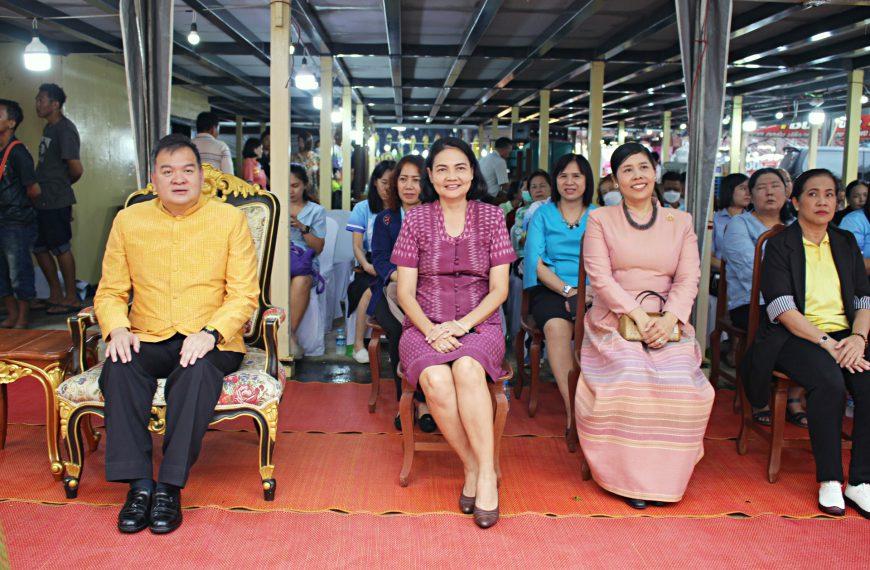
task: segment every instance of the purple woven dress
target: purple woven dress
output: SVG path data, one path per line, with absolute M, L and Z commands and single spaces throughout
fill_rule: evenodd
M 419 269 L 416 298 L 427 317 L 436 324 L 462 318 L 476 308 L 489 291 L 489 272 L 492 267 L 511 263 L 516 259 L 501 210 L 497 207 L 472 200 L 468 204 L 464 229 L 461 235 L 454 238 L 447 234 L 439 201 L 418 206 L 407 213 L 391 257 L 395 265 Z M 475 332 L 460 337 L 461 347 L 448 353 L 439 353 L 426 342 L 424 334 L 405 317 L 399 347 L 400 359 L 404 373 L 411 384 L 416 385 L 424 368 L 454 361 L 463 356 L 470 356 L 482 365 L 491 379 L 496 379 L 503 373 L 502 362 L 505 352 L 505 338 L 502 331 L 500 314 L 497 310 L 484 322 L 475 326 Z

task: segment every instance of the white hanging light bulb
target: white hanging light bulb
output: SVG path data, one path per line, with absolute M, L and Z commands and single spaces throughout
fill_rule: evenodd
M 335 124 L 340 123 L 341 123 L 342 119 L 342 113 L 340 109 L 338 109 L 334 108 L 331 113 L 330 118 L 331 116 L 331 122 Z
M 198 33 L 196 21 L 196 12 L 193 12 L 193 15 L 190 30 L 187 36 L 187 40 L 192 46 L 196 46 L 200 43 L 201 39 Z
M 295 86 L 300 89 L 311 91 L 319 88 L 319 84 L 316 77 L 314 75 L 307 67 L 306 58 L 303 57 L 302 64 L 295 78 Z
M 824 111 L 818 108 L 811 111 L 808 116 L 808 121 L 811 125 L 816 126 L 822 125 L 825 121 L 826 116 Z
M 33 29 L 33 36 L 31 41 L 25 48 L 23 56 L 25 68 L 30 71 L 41 72 L 50 70 L 51 66 L 51 56 L 49 50 L 41 41 L 38 36 L 37 21 L 34 17 L 32 25 Z
M 744 120 L 742 124 L 742 128 L 743 132 L 751 133 L 757 130 L 758 125 L 756 120 L 750 116 Z
M 784 113 L 781 111 L 777 111 L 775 115 L 776 120 L 780 120 L 784 118 Z
M 322 98 L 320 95 L 316 95 L 312 97 L 312 104 L 313 108 L 317 110 L 321 110 L 322 108 Z

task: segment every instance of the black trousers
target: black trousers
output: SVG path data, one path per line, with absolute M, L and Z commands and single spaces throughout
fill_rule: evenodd
M 815 461 L 818 481 L 843 481 L 841 438 L 847 388 L 852 393 L 854 401 L 853 447 L 849 475 L 850 484 L 870 483 L 870 371 L 853 374 L 839 367 L 827 351 L 810 341 L 791 336 L 777 357 L 776 369 L 782 371 L 807 390 L 807 409 L 809 433 Z M 837 341 L 849 335 L 849 330 L 829 334 Z
M 180 351 L 185 337 L 178 334 L 169 339 L 154 343 L 141 343 L 139 354 L 132 352 L 132 360 L 128 363 L 105 361 L 99 381 L 105 402 L 106 448 L 106 477 L 108 481 L 125 481 L 153 477 L 152 454 L 152 439 L 147 427 L 158 378 L 167 378 L 165 389 L 166 411 L 166 427 L 163 442 L 163 458 L 157 481 L 180 487 L 185 485 L 191 467 L 197 459 L 205 433 L 211 420 L 222 389 L 224 375 L 238 369 L 244 356 L 240 353 L 211 350 L 205 357 L 186 367 L 180 367 Z

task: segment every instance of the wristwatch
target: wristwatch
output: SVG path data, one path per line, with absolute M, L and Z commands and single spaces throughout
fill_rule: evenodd
M 215 340 L 215 345 L 219 344 L 221 340 L 221 336 L 219 332 L 215 328 L 211 326 L 205 326 L 200 332 L 205 332 L 213 336 Z
M 823 346 L 830 338 L 827 334 L 821 336 L 817 342 L 819 346 Z
M 574 288 L 574 287 L 571 286 L 565 283 L 562 287 L 561 291 L 563 295 L 567 297 Z
M 311 229 L 311 226 L 309 225 L 305 225 L 303 229 L 300 230 L 301 234 L 303 234 L 304 235 L 309 233 Z

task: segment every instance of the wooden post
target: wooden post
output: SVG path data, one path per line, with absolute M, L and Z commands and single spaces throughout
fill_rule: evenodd
M 342 162 L 342 209 L 349 211 L 351 202 L 351 136 L 352 114 L 351 85 L 344 85 L 342 92 L 342 142 L 341 146 Z
M 671 119 L 672 111 L 665 111 L 663 115 L 662 140 L 660 159 L 662 166 L 666 162 L 670 161 L 671 133 Z
M 243 158 L 243 152 L 244 136 L 243 132 L 244 120 L 241 115 L 236 115 L 236 127 L 235 131 L 236 137 L 236 154 L 238 165 L 236 171 L 238 173 L 242 173 Z
M 849 73 L 846 109 L 846 122 L 844 142 L 842 178 L 843 183 L 847 184 L 858 177 L 860 129 L 862 120 L 861 98 L 863 94 L 864 74 L 864 69 L 856 69 Z
M 807 164 L 807 169 L 812 169 L 816 168 L 819 140 L 820 125 L 810 125 L 809 143 L 808 147 Z M 846 150 L 844 147 L 844 154 Z
M 549 123 L 550 101 L 550 90 L 540 90 L 539 133 L 539 148 L 538 146 L 539 156 L 538 167 L 549 172 Z
M 589 119 L 589 140 L 588 157 L 594 176 L 595 186 L 597 189 L 601 171 L 601 148 L 603 116 L 604 61 L 594 61 L 591 63 L 590 76 Z
M 624 144 L 626 136 L 625 121 L 623 120 L 619 120 L 617 128 L 617 141 L 619 145 Z
M 516 129 L 519 122 L 519 107 L 514 105 L 511 109 L 511 139 L 515 138 L 517 135 Z
M 742 95 L 735 95 L 732 100 L 731 132 L 730 157 L 729 173 L 735 173 L 742 172 L 741 165 L 743 157 L 742 132 L 742 107 L 743 99 Z
M 333 104 L 333 87 L 332 83 L 333 77 L 332 60 L 331 56 L 321 56 L 320 60 L 321 68 L 321 92 L 322 104 L 320 114 L 320 127 L 319 134 L 320 138 L 319 161 L 319 197 L 321 206 L 327 209 L 331 209 L 332 153 L 334 142 L 331 116 Z

